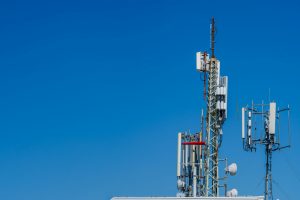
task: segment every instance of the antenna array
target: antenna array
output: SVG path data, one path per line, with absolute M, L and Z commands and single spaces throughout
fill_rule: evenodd
M 264 194 L 265 200 L 273 200 L 272 181 L 272 156 L 273 152 L 278 151 L 285 148 L 289 148 L 291 144 L 282 146 L 280 142 L 280 127 L 279 125 L 282 112 L 288 112 L 288 135 L 290 135 L 290 107 L 282 109 L 276 108 L 276 102 L 271 102 L 268 104 L 264 104 L 262 101 L 262 104 L 254 104 L 253 102 L 251 106 L 247 106 L 242 108 L 242 130 L 243 150 L 252 152 L 256 150 L 257 146 L 260 145 L 264 146 L 265 150 L 266 159 L 265 164 L 265 189 Z M 261 122 L 261 128 L 264 134 L 260 137 L 257 137 L 253 132 L 259 130 L 258 123 L 254 123 L 259 115 Z
M 206 103 L 206 122 L 203 121 L 203 109 L 201 119 L 202 132 L 194 134 L 180 133 L 178 135 L 178 152 L 177 175 L 178 179 L 177 184 L 179 192 L 178 196 L 196 197 L 197 196 L 219 196 L 219 188 L 224 186 L 226 195 L 227 191 L 227 186 L 225 183 L 221 185 L 219 182 L 227 178 L 227 174 L 235 175 L 237 169 L 236 164 L 227 166 L 227 159 L 219 159 L 219 151 L 222 141 L 222 127 L 227 117 L 227 104 L 228 82 L 228 76 L 220 76 L 220 61 L 215 56 L 215 21 L 212 17 L 211 26 L 211 58 L 207 52 L 196 52 L 196 64 L 197 70 L 204 75 L 204 92 Z M 219 161 L 225 161 L 226 163 L 225 177 L 219 178 Z M 237 192 L 235 189 L 228 192 L 229 196 L 237 196 Z M 205 142 L 201 141 L 204 137 Z M 206 81 L 206 77 L 208 77 L 208 81 Z M 206 130 L 204 134 L 204 126 Z

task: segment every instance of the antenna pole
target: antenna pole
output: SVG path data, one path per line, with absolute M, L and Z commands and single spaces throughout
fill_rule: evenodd
M 243 146 L 244 150 L 252 152 L 256 150 L 256 145 L 263 145 L 265 149 L 266 162 L 265 163 L 265 177 L 264 200 L 273 200 L 272 181 L 272 156 L 273 152 L 278 151 L 282 149 L 290 147 L 290 145 L 286 146 L 281 146 L 279 138 L 280 126 L 276 126 L 276 123 L 279 123 L 281 115 L 278 113 L 288 111 L 288 120 L 289 116 L 290 109 L 289 107 L 280 110 L 276 110 L 276 102 L 271 102 L 268 104 L 254 104 L 252 101 L 252 106 L 248 106 L 242 109 L 242 111 L 246 111 L 248 115 L 248 119 L 245 119 L 242 115 L 243 123 L 241 124 L 246 124 L 246 120 L 248 120 L 247 125 L 247 134 L 246 138 L 242 137 L 243 141 L 246 141 Z M 255 138 L 255 135 L 250 134 L 254 128 L 255 131 L 258 128 L 255 123 L 253 124 L 252 122 L 255 116 L 262 116 L 263 124 L 262 128 L 264 132 L 263 138 Z
M 266 168 L 265 185 L 265 200 L 273 200 L 272 183 L 272 146 L 270 150 L 270 144 L 268 141 L 265 145 L 266 149 L 265 148 L 266 154 Z M 269 138 L 268 139 L 269 141 Z
M 215 30 L 215 21 L 212 17 L 211 24 L 211 48 L 212 56 L 209 62 L 207 71 L 208 73 L 208 86 L 207 99 L 206 122 L 206 139 L 207 143 L 205 151 L 205 196 L 219 197 L 219 173 L 218 169 L 219 161 L 219 149 L 221 145 L 222 130 L 222 126 L 227 116 L 227 77 L 220 77 L 220 63 L 216 58 L 214 52 L 215 36 L 214 38 Z M 219 92 L 221 87 L 226 88 L 226 92 L 222 93 Z M 221 106 L 224 105 L 224 107 Z
M 211 24 L 211 48 L 212 58 L 215 58 L 215 53 L 214 55 L 215 46 L 214 48 L 215 42 L 215 21 L 214 17 L 212 17 Z
M 179 169 L 177 186 L 179 191 L 178 196 L 183 197 L 207 196 L 218 197 L 219 195 L 219 187 L 224 187 L 218 183 L 225 180 L 219 178 L 219 149 L 221 145 L 222 137 L 222 128 L 227 116 L 228 76 L 220 76 L 220 61 L 216 58 L 214 53 L 215 35 L 215 21 L 212 17 L 210 28 L 211 34 L 210 46 L 212 54 L 212 57 L 205 52 L 196 52 L 196 70 L 204 74 L 204 93 L 206 102 L 206 113 L 205 117 L 201 114 L 201 130 L 199 134 L 185 134 L 181 136 L 183 148 L 182 156 L 178 155 L 178 160 L 185 160 L 184 163 L 178 164 L 178 170 Z M 205 136 L 205 142 L 201 141 Z M 205 146 L 194 146 L 192 145 L 200 145 L 200 144 Z

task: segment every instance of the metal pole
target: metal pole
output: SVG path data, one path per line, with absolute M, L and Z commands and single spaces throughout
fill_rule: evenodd
M 268 188 L 268 179 L 269 169 L 268 171 L 269 167 L 269 153 L 268 148 L 269 144 L 266 144 L 266 168 L 265 183 L 265 200 L 268 200 L 268 191 L 269 193 Z

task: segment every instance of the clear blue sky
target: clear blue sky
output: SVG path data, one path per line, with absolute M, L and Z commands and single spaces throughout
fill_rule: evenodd
M 240 134 L 240 108 L 253 100 L 268 100 L 268 91 L 271 87 L 271 98 L 283 106 L 289 103 L 292 107 L 293 148 L 275 154 L 273 176 L 278 185 L 274 184 L 275 198 L 299 199 L 300 171 L 298 167 L 300 163 L 299 130 L 300 97 L 299 88 L 300 4 L 296 1 L 164 1 L 130 0 L 124 1 L 101 1 L 1 1 L 0 15 L 0 200 L 107 200 L 113 196 L 174 196 L 176 192 L 176 144 L 178 131 L 198 131 L 200 111 L 203 105 L 201 76 L 195 71 L 195 51 L 209 50 L 209 24 L 211 16 L 215 16 L 217 24 L 216 53 L 222 64 L 222 75 L 229 75 L 229 116 L 224 128 L 224 138 L 221 154 L 238 163 L 239 173 L 228 182 L 230 188 L 236 187 L 241 195 L 263 193 L 264 154 L 261 150 L 254 154 L 242 152 Z

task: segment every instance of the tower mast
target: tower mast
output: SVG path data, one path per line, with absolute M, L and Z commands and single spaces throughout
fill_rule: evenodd
M 208 76 L 208 81 L 207 104 L 206 133 L 206 139 L 207 143 L 205 154 L 205 165 L 206 163 L 205 172 L 205 196 L 219 196 L 218 186 L 219 187 L 218 181 L 219 179 L 218 172 L 218 150 L 220 145 L 219 140 L 220 133 L 223 120 L 220 121 L 217 110 L 217 96 L 216 92 L 218 85 L 219 79 L 219 72 L 217 60 L 214 53 L 215 33 L 215 21 L 212 17 L 211 24 L 211 52 L 212 56 L 209 63 Z
M 280 130 L 276 130 L 276 123 L 278 123 L 278 129 L 280 129 L 279 123 L 280 121 L 280 113 L 286 111 L 288 112 L 288 135 L 290 135 L 290 114 L 290 110 L 289 106 L 283 109 L 276 109 L 276 102 L 271 102 L 268 104 L 256 104 L 252 103 L 252 107 L 248 106 L 242 108 L 242 133 L 243 147 L 245 151 L 256 151 L 257 145 L 263 145 L 265 149 L 266 160 L 265 167 L 265 183 L 264 200 L 273 200 L 272 181 L 272 153 L 285 148 L 289 148 L 290 144 L 282 146 L 279 139 L 280 137 Z M 258 128 L 263 129 L 264 133 L 263 138 L 257 138 L 252 134 L 252 130 L 258 130 Z M 262 122 L 260 123 L 262 127 L 259 127 L 258 124 L 254 123 L 253 122 L 257 116 L 262 116 Z
M 196 67 L 198 71 L 204 74 L 204 77 L 208 77 L 208 81 L 204 78 L 204 91 L 208 90 L 205 96 L 206 110 L 205 122 L 201 121 L 201 132 L 194 134 L 180 132 L 178 136 L 177 172 L 177 178 L 178 196 L 190 197 L 205 196 L 219 196 L 219 187 L 224 187 L 225 191 L 227 190 L 225 184 L 221 185 L 219 183 L 219 178 L 218 163 L 219 165 L 218 151 L 222 141 L 222 126 L 227 117 L 227 102 L 228 80 L 228 76 L 220 76 L 220 62 L 215 56 L 214 50 L 215 38 L 215 21 L 212 17 L 211 25 L 210 44 L 212 58 L 207 52 L 196 52 Z M 236 174 L 236 167 L 234 167 L 235 172 L 230 174 Z M 227 163 L 227 159 L 223 159 Z M 205 133 L 202 132 L 205 128 Z
M 215 39 L 215 22 L 214 17 L 212 17 L 211 24 L 211 35 L 210 33 L 211 39 L 211 50 L 212 56 L 210 57 L 214 58 L 215 56 L 214 51 L 215 47 L 214 49 Z

